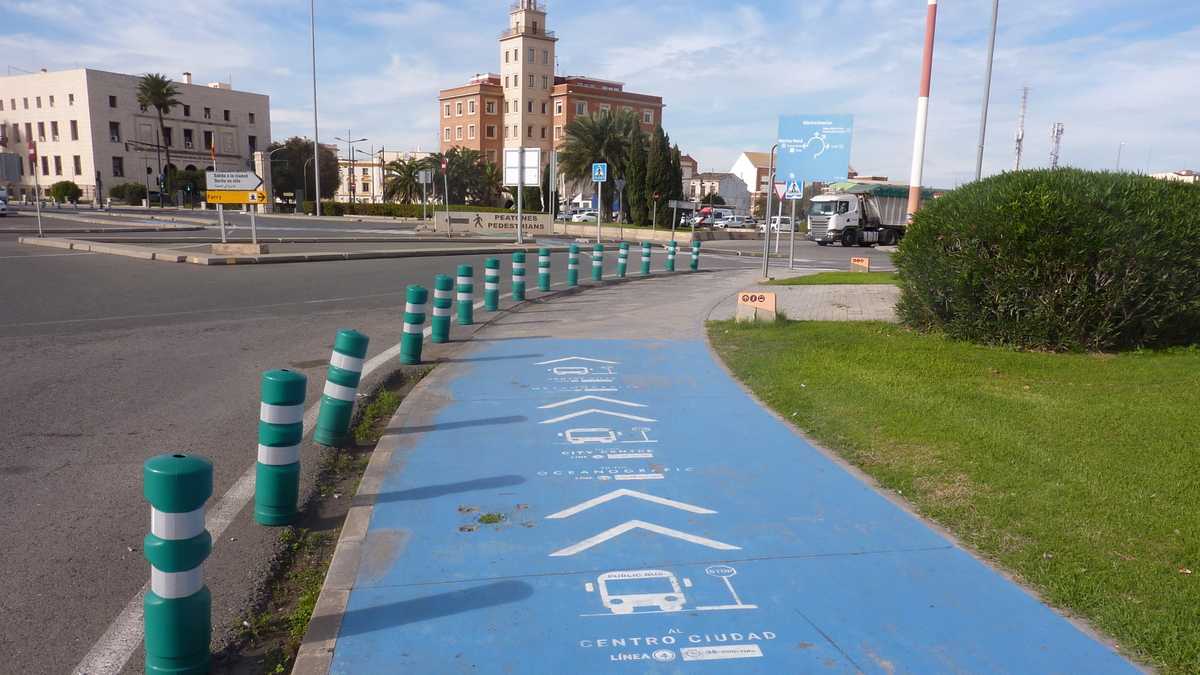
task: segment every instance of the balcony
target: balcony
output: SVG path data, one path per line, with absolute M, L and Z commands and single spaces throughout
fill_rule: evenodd
M 503 39 L 519 36 L 527 36 L 542 37 L 553 40 L 557 40 L 555 31 L 534 30 L 527 26 L 523 26 L 516 28 L 511 28 L 501 32 L 498 38 Z
M 537 0 L 517 0 L 510 5 L 510 11 L 519 11 L 524 9 L 528 9 L 545 13 L 546 11 L 546 6 L 544 2 L 540 2 Z

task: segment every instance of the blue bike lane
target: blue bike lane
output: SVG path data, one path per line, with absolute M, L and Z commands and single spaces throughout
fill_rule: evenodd
M 357 578 L 341 622 L 330 672 L 339 673 L 676 673 L 709 672 L 799 673 L 1133 673 L 1139 669 L 862 482 L 758 405 L 716 364 L 705 343 L 697 340 L 565 340 L 539 338 L 482 343 L 435 375 L 446 382 L 431 424 L 390 430 L 404 439 L 388 467 L 369 524 Z

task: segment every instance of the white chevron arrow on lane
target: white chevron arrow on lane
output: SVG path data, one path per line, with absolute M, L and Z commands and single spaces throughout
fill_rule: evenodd
M 641 422 L 656 422 L 656 419 L 643 417 L 629 414 L 597 409 L 588 409 L 588 410 L 572 413 L 540 422 L 540 424 L 553 424 L 589 415 L 596 414 L 626 419 Z
M 635 529 L 639 529 L 719 550 L 740 550 L 740 547 L 692 534 L 639 520 L 630 520 L 572 545 L 551 553 L 549 557 L 562 557 L 574 555 Z
M 534 365 L 549 365 L 573 361 L 581 361 L 611 365 L 618 365 L 619 362 L 576 356 L 571 356 L 537 363 Z
M 705 515 L 716 514 L 717 511 L 629 489 L 618 489 L 605 494 L 585 501 L 571 507 L 547 516 L 546 519 L 564 519 L 605 503 L 624 497 L 631 497 L 674 508 L 692 513 Z
M 644 408 L 648 407 L 647 405 L 598 396 L 592 395 L 586 395 L 568 400 L 550 404 L 538 407 L 541 409 L 552 409 L 577 403 L 588 400 L 592 400 L 612 404 L 638 408 Z

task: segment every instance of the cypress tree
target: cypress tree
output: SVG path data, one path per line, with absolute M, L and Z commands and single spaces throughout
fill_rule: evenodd
M 658 193 L 661 197 L 657 206 L 657 223 L 662 226 L 669 227 L 670 210 L 667 206 L 667 201 L 671 199 L 672 192 L 670 187 L 672 170 L 671 163 L 671 155 L 666 134 L 662 128 L 658 127 L 655 131 L 648 150 L 646 168 L 646 178 L 645 182 L 647 198 L 653 209 L 654 194 Z
M 683 199 L 681 156 L 681 152 L 676 144 L 671 150 L 670 177 L 670 187 L 672 199 L 679 200 Z
M 627 154 L 625 171 L 626 189 L 626 202 L 629 219 L 632 224 L 649 224 L 649 197 L 646 191 L 647 154 L 646 137 L 640 128 L 635 127 L 630 139 L 630 146 Z

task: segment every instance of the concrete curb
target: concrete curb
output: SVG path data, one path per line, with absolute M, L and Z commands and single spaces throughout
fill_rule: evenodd
M 403 444 L 411 441 L 400 434 L 385 434 L 380 439 L 370 459 L 343 525 L 327 574 L 292 669 L 292 675 L 326 675 L 331 667 L 341 623 L 362 562 L 363 547 L 374 508 L 376 495 L 388 473 L 393 454 Z M 645 280 L 705 273 L 688 271 L 674 273 L 656 272 L 648 276 L 616 278 L 598 282 L 583 282 L 577 287 L 545 292 L 523 302 L 510 302 L 491 315 L 487 321 L 473 326 L 468 338 L 456 340 L 439 352 L 439 357 L 429 372 L 405 397 L 388 424 L 388 428 L 403 427 L 410 418 L 430 413 L 425 402 L 438 396 L 432 392 L 445 391 L 448 380 L 444 370 L 436 367 L 448 357 L 452 357 L 470 346 L 475 335 L 515 308 L 599 288 Z

